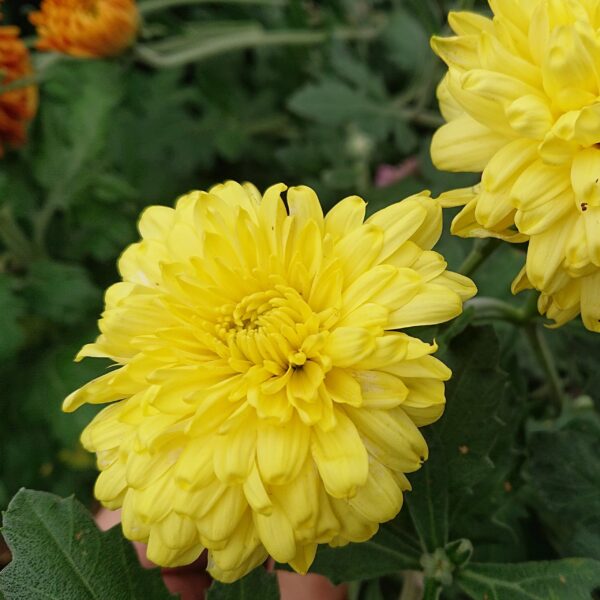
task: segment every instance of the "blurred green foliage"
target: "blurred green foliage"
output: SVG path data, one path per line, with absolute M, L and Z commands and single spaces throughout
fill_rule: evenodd
M 141 210 L 149 204 L 172 204 L 177 195 L 227 179 L 250 180 L 262 189 L 278 181 L 315 187 L 326 209 L 349 193 L 364 196 L 371 212 L 421 189 L 441 190 L 473 184 L 478 176 L 439 173 L 428 158 L 431 135 L 440 123 L 434 91 L 445 69 L 429 49 L 429 35 L 444 30 L 447 11 L 453 8 L 485 9 L 485 2 L 437 0 L 363 0 L 223 2 L 216 1 L 147 13 L 137 48 L 113 61 L 34 57 L 41 76 L 39 113 L 31 126 L 29 144 L 0 161 L 0 507 L 22 486 L 76 495 L 89 504 L 95 471 L 92 458 L 80 448 L 77 437 L 95 409 L 89 407 L 67 416 L 59 410 L 65 395 L 107 368 L 99 361 L 72 363 L 79 346 L 95 337 L 103 290 L 118 278 L 115 262 L 123 248 L 136 239 L 136 221 Z M 598 558 L 600 477 L 598 451 L 600 445 L 598 339 L 575 323 L 546 334 L 565 384 L 567 402 L 558 418 L 550 411 L 547 381 L 519 329 L 507 323 L 493 323 L 493 329 L 461 331 L 469 324 L 481 325 L 469 310 L 452 328 L 421 333 L 441 336 L 446 359 L 460 372 L 479 357 L 489 361 L 466 395 L 455 398 L 467 418 L 450 411 L 453 435 L 430 442 L 447 464 L 427 464 L 461 483 L 457 492 L 438 479 L 438 492 L 451 498 L 443 511 L 443 541 L 466 537 L 476 541 L 475 558 L 481 562 L 540 560 L 577 555 Z M 527 298 L 510 296 L 509 284 L 523 262 L 523 248 L 503 245 L 475 276 L 481 294 L 522 306 Z M 438 248 L 455 270 L 469 252 L 472 242 L 451 237 L 446 230 Z M 6 0 L 5 22 L 19 23 L 30 36 L 25 14 L 34 4 Z M 356 597 L 388 597 L 389 580 L 380 587 L 353 588 Z M 463 426 L 474 430 L 493 417 L 469 444 L 459 440 Z M 463 589 L 485 593 L 487 583 L 464 581 Z M 321 554 L 317 562 L 327 573 L 328 557 Z M 191 47 L 194 60 L 180 59 Z M 400 513 L 400 529 L 410 511 Z M 457 587 L 448 598 L 463 597 Z M 467 401 L 482 405 L 470 411 Z M 419 491 L 408 502 L 415 507 Z M 428 475 L 425 468 L 413 481 Z

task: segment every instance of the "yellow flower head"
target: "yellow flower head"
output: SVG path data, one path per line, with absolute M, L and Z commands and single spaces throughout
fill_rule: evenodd
M 54 51 L 84 58 L 113 56 L 121 53 L 134 42 L 139 23 L 139 18 L 135 0 L 42 0 L 40 10 L 30 15 L 30 21 L 36 27 L 39 38 L 36 47 L 40 50 Z
M 447 271 L 443 257 L 431 250 L 441 231 L 441 207 L 424 193 L 391 206 L 364 220 L 366 203 L 355 195 L 339 202 L 324 218 L 318 198 L 310 188 L 274 185 L 262 197 L 252 185 L 228 182 L 205 192 L 193 192 L 179 199 L 175 209 L 157 206 L 145 210 L 139 225 L 142 241 L 127 248 L 118 263 L 123 280 L 108 289 L 97 342 L 84 347 L 79 356 L 109 357 L 117 367 L 67 397 L 64 408 L 70 412 L 84 403 L 112 403 L 91 422 L 82 435 L 83 446 L 96 453 L 101 472 L 95 488 L 96 497 L 109 508 L 123 507 L 122 522 L 126 537 L 148 543 L 148 558 L 163 566 L 189 564 L 207 547 L 211 574 L 224 582 L 239 578 L 269 555 L 303 573 L 311 566 L 318 544 L 339 545 L 367 540 L 401 509 L 403 491 L 411 488 L 404 474 L 417 470 L 427 457 L 427 446 L 418 428 L 438 419 L 444 408 L 444 384 L 451 372 L 431 354 L 437 349 L 397 329 L 443 322 L 457 316 L 476 289 L 469 279 Z
M 526 265 L 514 282 L 513 291 L 532 287 L 542 292 L 538 309 L 560 325 L 581 313 L 586 328 L 600 332 L 600 108 L 600 0 L 489 0 L 494 19 L 467 12 L 450 13 L 449 22 L 456 35 L 448 38 L 434 37 L 431 44 L 450 69 L 438 89 L 441 111 L 448 122 L 436 133 L 432 146 L 433 161 L 439 168 L 454 171 L 483 172 L 480 185 L 472 189 L 454 191 L 441 197 L 445 205 L 466 205 L 453 222 L 453 232 L 462 236 L 494 236 L 514 242 L 529 241 Z
M 36 86 L 27 86 L 0 94 L 0 158 L 4 153 L 4 145 L 18 147 L 25 143 L 28 123 L 35 115 L 37 109 L 38 93 Z M 0 85 L 4 86 L 26 77 L 32 74 L 29 52 L 25 45 L 19 36 L 20 32 L 19 28 L 11 26 L 0 26 Z

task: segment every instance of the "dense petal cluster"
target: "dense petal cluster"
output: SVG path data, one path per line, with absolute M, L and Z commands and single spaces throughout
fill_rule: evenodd
M 160 565 L 181 565 L 192 561 L 207 547 L 210 571 L 215 578 L 230 582 L 271 556 L 303 573 L 311 566 L 318 544 L 340 545 L 367 540 L 400 510 L 409 482 L 404 474 L 418 469 L 429 453 L 418 427 L 434 422 L 442 414 L 449 369 L 431 355 L 437 347 L 396 330 L 446 321 L 460 314 L 463 302 L 477 291 L 469 278 L 447 271 L 443 257 L 431 249 L 442 231 L 441 206 L 423 193 L 383 209 L 365 221 L 365 202 L 355 195 L 342 200 L 324 218 L 317 195 L 308 187 L 271 186 L 262 197 L 252 185 L 228 182 L 205 192 L 193 192 L 179 199 L 174 209 L 155 205 L 144 212 L 139 227 L 143 239 L 126 250 L 118 263 L 123 280 L 108 289 L 97 342 L 84 347 L 79 356 L 108 357 L 118 366 L 67 397 L 64 407 L 68 412 L 85 403 L 112 403 L 98 414 L 81 435 L 85 448 L 96 453 L 100 473 L 94 493 L 109 508 L 123 507 L 122 524 L 126 537 L 148 543 L 148 557 Z
M 0 158 L 4 153 L 5 145 L 16 147 L 20 146 L 25 142 L 28 122 L 36 115 L 38 94 L 36 85 L 11 90 L 0 95 Z M 9 26 L 0 26 L 0 85 L 5 86 L 13 82 L 31 75 L 32 71 L 30 61 L 29 52 L 19 36 L 20 31 L 17 27 Z
M 40 10 L 30 14 L 30 21 L 36 27 L 39 38 L 36 47 L 40 50 L 54 51 L 85 58 L 114 56 L 120 54 L 133 43 L 138 29 L 139 18 L 135 0 L 42 0 Z
M 489 0 L 493 19 L 467 12 L 450 13 L 449 22 L 456 36 L 431 40 L 434 50 L 450 67 L 438 90 L 441 109 L 447 123 L 435 135 L 432 146 L 433 161 L 440 168 L 453 171 L 483 172 L 480 184 L 474 188 L 450 192 L 441 199 L 448 205 L 466 205 L 453 222 L 453 232 L 462 236 L 493 236 L 514 242 L 529 241 L 526 265 L 513 284 L 513 292 L 533 287 L 541 292 L 538 308 L 559 325 L 581 314 L 586 328 L 599 333 L 600 327 L 600 0 Z

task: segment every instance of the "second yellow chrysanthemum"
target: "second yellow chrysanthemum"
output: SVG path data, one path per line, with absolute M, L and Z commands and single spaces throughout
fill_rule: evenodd
M 448 38 L 435 37 L 431 44 L 450 69 L 438 89 L 441 111 L 448 122 L 435 134 L 431 154 L 437 167 L 445 170 L 483 172 L 481 184 L 472 189 L 454 191 L 441 197 L 447 205 L 466 205 L 453 222 L 453 232 L 462 236 L 493 236 L 514 242 L 529 241 L 526 265 L 513 284 L 513 291 L 532 287 L 542 292 L 538 309 L 560 325 L 581 313 L 586 328 L 600 333 L 600 115 L 600 0 L 489 0 L 494 19 L 467 12 L 451 13 L 448 20 L 456 35 Z
M 344 199 L 324 217 L 317 196 L 310 188 L 274 185 L 262 197 L 252 185 L 229 182 L 205 192 L 194 192 L 180 199 L 175 208 L 149 207 L 140 220 L 142 241 L 127 248 L 118 265 L 124 280 L 108 290 L 98 341 L 83 348 L 80 356 L 109 357 L 118 367 L 77 390 L 65 402 L 65 410 L 71 411 L 84 403 L 110 403 L 83 432 L 83 445 L 96 454 L 101 472 L 94 491 L 100 502 L 111 508 L 121 507 L 125 536 L 148 543 L 148 557 L 161 565 L 189 564 L 207 547 L 211 575 L 226 582 L 239 578 L 270 555 L 303 573 L 310 567 L 318 544 L 340 545 L 370 539 L 380 523 L 393 518 L 402 507 L 403 491 L 411 487 L 404 474 L 418 469 L 427 456 L 427 446 L 418 428 L 438 419 L 444 408 L 444 382 L 451 372 L 431 355 L 437 348 L 397 330 L 442 322 L 459 315 L 464 301 L 477 291 L 469 279 L 447 271 L 444 259 L 431 249 L 441 233 L 441 207 L 426 195 L 415 196 L 380 211 L 365 221 L 365 202 L 356 196 Z

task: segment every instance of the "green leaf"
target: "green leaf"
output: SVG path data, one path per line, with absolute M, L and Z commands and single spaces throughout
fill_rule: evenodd
M 444 455 L 445 449 L 435 430 L 433 430 L 428 438 L 430 452 L 434 455 L 433 459 L 417 472 L 411 476 L 412 491 L 406 495 L 406 504 L 419 537 L 423 549 L 432 552 L 439 548 L 443 548 L 448 541 L 449 531 L 448 516 L 449 512 L 448 501 L 448 469 Z
M 506 391 L 507 375 L 499 367 L 499 346 L 497 336 L 491 327 L 471 327 L 452 340 L 449 349 L 441 359 L 452 369 L 453 375 L 446 388 L 446 410 L 441 420 L 434 425 L 445 450 L 448 468 L 450 492 L 470 489 L 493 470 L 494 466 L 490 458 L 490 452 L 506 426 L 501 414 Z
M 401 518 L 389 523 L 383 524 L 378 532 L 371 540 L 358 544 L 350 544 L 340 548 L 320 547 L 310 571 L 326 575 L 333 583 L 338 583 L 375 578 L 380 576 L 396 573 L 401 570 L 420 569 L 419 561 L 421 550 L 418 544 L 407 532 L 407 523 L 403 523 Z
M 427 61 L 432 60 L 428 36 L 419 21 L 404 9 L 398 9 L 391 14 L 388 24 L 382 38 L 386 48 L 386 57 L 398 67 L 404 71 L 414 75 L 421 74 Z
M 268 573 L 263 567 L 258 567 L 241 579 L 231 584 L 225 584 L 215 581 L 211 586 L 207 593 L 207 600 L 278 600 L 280 597 L 278 584 L 276 575 L 272 573 Z
M 2 533 L 12 552 L 13 560 L 0 574 L 0 590 L 8 600 L 165 600 L 172 597 L 165 589 L 158 570 L 147 570 L 141 567 L 131 543 L 123 538 L 118 526 L 105 533 L 99 531 L 85 508 L 73 498 L 62 499 L 48 493 L 22 489 L 13 499 L 4 515 Z
M 22 299 L 15 295 L 13 288 L 13 281 L 8 275 L 0 273 L 0 360 L 4 361 L 15 355 L 24 341 L 24 335 L 19 320 L 23 315 L 24 308 Z
M 458 585 L 474 599 L 501 600 L 591 600 L 594 589 L 600 585 L 600 562 L 587 559 L 565 559 L 556 561 L 523 563 L 519 564 L 472 564 L 458 576 Z
M 66 206 L 77 192 L 87 185 L 89 177 L 97 172 L 98 164 L 91 164 L 105 146 L 109 124 L 122 96 L 122 70 L 117 62 L 89 61 L 70 62 L 56 65 L 52 76 L 44 87 L 44 94 L 40 107 L 40 123 L 42 135 L 33 167 L 34 177 L 50 192 L 48 200 L 60 206 Z M 70 117 L 65 119 L 65 113 Z
M 600 560 L 600 460 L 600 437 L 597 432 L 587 433 L 583 431 L 566 430 L 558 432 L 540 432 L 531 436 L 530 443 L 531 455 L 527 465 L 531 488 L 535 495 L 536 500 L 534 507 L 538 512 L 553 542 L 562 555 L 573 556 L 587 556 Z
M 67 395 L 85 383 L 101 375 L 109 364 L 109 360 L 74 362 L 74 357 L 86 339 L 91 339 L 93 335 L 91 332 L 55 345 L 37 357 L 31 356 L 30 370 L 25 373 L 31 373 L 29 385 L 23 388 L 19 377 L 12 387 L 17 389 L 22 401 L 19 414 L 28 417 L 30 422 L 41 421 L 46 429 L 48 435 L 60 443 L 62 449 L 81 449 L 78 439 L 82 430 L 98 411 L 98 406 L 87 405 L 72 415 L 61 411 L 61 403 Z
M 311 120 L 324 125 L 334 126 L 356 121 L 363 127 L 365 131 L 377 137 L 383 137 L 393 122 L 393 115 L 386 114 L 386 108 L 380 102 L 373 100 L 361 91 L 357 90 L 334 78 L 324 78 L 318 83 L 309 83 L 296 92 L 288 101 L 289 108 L 297 114 Z
M 430 448 L 430 457 L 423 467 L 410 477 L 413 489 L 406 497 L 406 502 L 423 547 L 429 552 L 442 547 L 448 542 L 450 527 L 449 519 L 455 507 L 461 504 L 472 491 L 473 486 L 493 472 L 493 464 L 489 456 L 496 440 L 504 425 L 497 414 L 503 400 L 506 377 L 498 368 L 499 354 L 498 342 L 492 328 L 469 328 L 453 339 L 443 359 L 453 369 L 453 376 L 446 388 L 446 410 L 440 421 L 424 432 Z M 469 537 L 465 532 L 457 531 L 454 537 Z
M 101 298 L 100 292 L 91 281 L 86 270 L 81 265 L 60 263 L 48 260 L 42 260 L 31 264 L 27 279 L 27 285 L 23 293 L 29 303 L 31 311 L 52 321 L 64 324 L 75 324 L 81 321 L 87 315 L 96 312 Z

